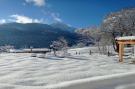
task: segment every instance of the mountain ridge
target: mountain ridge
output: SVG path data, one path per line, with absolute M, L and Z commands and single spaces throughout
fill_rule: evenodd
M 49 47 L 49 45 L 50 45 L 52 41 L 56 40 L 60 37 L 64 37 L 69 43 L 69 45 L 72 45 L 76 43 L 74 42 L 76 42 L 78 38 L 77 34 L 72 31 L 69 31 L 71 28 L 70 26 L 68 30 L 68 26 L 66 27 L 65 25 L 64 29 L 59 23 L 59 26 L 57 27 L 46 24 L 34 23 L 23 24 L 19 23 L 4 23 L 6 24 L 1 24 L 0 27 L 0 46 L 7 45 L 11 45 L 15 46 L 15 48 L 28 47 L 32 46 L 35 47 Z M 75 30 L 75 28 L 72 28 L 73 29 Z

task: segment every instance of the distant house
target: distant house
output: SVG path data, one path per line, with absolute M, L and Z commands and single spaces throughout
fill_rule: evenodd
M 51 51 L 49 49 L 45 48 L 32 48 L 32 51 L 31 48 L 27 49 L 10 49 L 10 52 L 13 53 L 45 53 Z

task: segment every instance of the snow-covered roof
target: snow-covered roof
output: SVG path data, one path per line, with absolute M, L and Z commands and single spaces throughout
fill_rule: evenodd
M 135 36 L 125 36 L 123 37 L 117 37 L 116 40 L 135 40 Z

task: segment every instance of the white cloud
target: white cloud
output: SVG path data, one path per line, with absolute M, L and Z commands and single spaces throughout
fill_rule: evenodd
M 18 23 L 24 23 L 22 24 L 29 23 L 42 23 L 43 21 L 43 19 L 39 20 L 37 19 L 33 19 L 29 17 L 21 15 L 16 14 L 14 15 L 9 16 L 13 19 L 9 19 L 11 20 Z
M 51 13 L 51 15 L 54 21 L 61 22 L 62 22 L 62 20 L 59 15 L 59 13 Z
M 34 3 L 34 5 L 39 6 L 44 6 L 45 4 L 45 0 L 24 0 L 28 3 Z
M 6 23 L 6 20 L 4 19 L 0 19 L 0 24 L 2 24 Z

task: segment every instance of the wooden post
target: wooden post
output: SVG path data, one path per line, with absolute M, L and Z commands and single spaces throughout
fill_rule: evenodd
M 135 56 L 135 44 L 134 46 L 134 58 Z
M 119 59 L 120 57 L 119 62 L 123 62 L 123 58 L 124 48 L 124 44 L 119 44 Z

